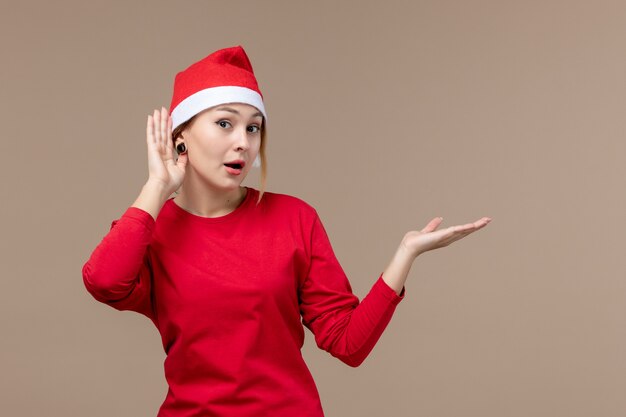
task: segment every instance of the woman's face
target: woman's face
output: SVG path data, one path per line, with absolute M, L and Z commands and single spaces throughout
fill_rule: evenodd
M 197 115 L 189 127 L 182 132 L 188 155 L 188 163 L 194 172 L 200 179 L 216 188 L 229 189 L 237 188 L 248 174 L 259 151 L 261 142 L 262 114 L 256 107 L 247 104 L 237 103 L 230 103 L 216 106 L 206 110 Z M 244 165 L 240 169 L 235 169 L 225 166 L 236 160 Z M 182 142 L 180 137 L 175 144 Z

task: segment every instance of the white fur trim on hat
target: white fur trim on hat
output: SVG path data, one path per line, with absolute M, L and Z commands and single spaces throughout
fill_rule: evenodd
M 202 111 L 220 104 L 233 103 L 240 103 L 249 104 L 259 109 L 267 121 L 267 115 L 263 103 L 263 99 L 259 93 L 249 88 L 237 86 L 221 86 L 204 89 L 193 94 L 181 101 L 171 113 L 172 119 L 172 130 Z

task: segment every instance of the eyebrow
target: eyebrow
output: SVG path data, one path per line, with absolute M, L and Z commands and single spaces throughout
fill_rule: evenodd
M 221 111 L 225 111 L 237 114 L 239 115 L 240 113 L 236 110 L 232 108 L 228 107 L 220 107 L 216 109 L 216 111 L 221 110 Z M 258 116 L 263 117 L 263 114 L 260 112 L 256 112 L 250 117 L 256 117 Z

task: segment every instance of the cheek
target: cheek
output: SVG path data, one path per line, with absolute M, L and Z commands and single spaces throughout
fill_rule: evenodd
M 199 140 L 194 143 L 192 148 L 188 151 L 189 163 L 198 168 L 201 167 L 206 167 L 214 161 L 220 159 L 218 155 L 218 150 L 215 145 L 212 145 L 208 143 Z
M 255 149 L 258 150 L 260 149 L 262 141 L 260 137 L 260 136 L 252 143 Z

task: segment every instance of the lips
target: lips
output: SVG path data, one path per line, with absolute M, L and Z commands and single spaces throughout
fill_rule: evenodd
M 245 161 L 244 161 L 240 159 L 239 160 L 235 160 L 225 163 L 224 165 L 227 172 L 233 175 L 240 175 L 242 172 L 243 168 L 245 165 Z
M 245 165 L 245 161 L 241 160 L 234 160 L 223 164 L 226 166 L 236 169 L 243 169 L 243 168 Z

